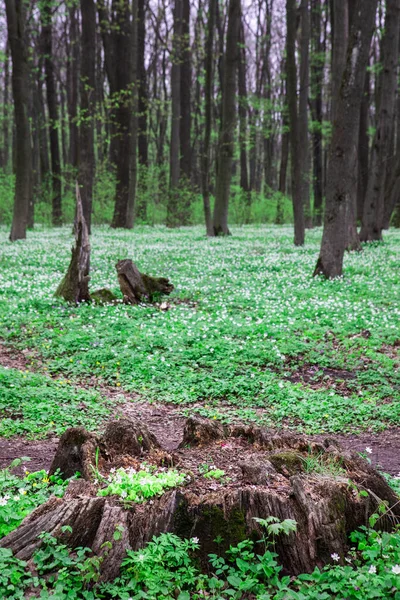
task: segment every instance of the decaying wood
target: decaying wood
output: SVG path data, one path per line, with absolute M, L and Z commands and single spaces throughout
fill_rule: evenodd
M 292 519 L 297 522 L 297 532 L 277 538 L 276 549 L 285 571 L 292 574 L 310 571 L 329 562 L 332 553 L 344 554 L 347 548 L 347 534 L 365 523 L 381 501 L 387 501 L 391 509 L 389 517 L 380 521 L 381 527 L 390 526 L 390 520 L 400 518 L 398 498 L 378 472 L 359 456 L 345 452 L 328 440 L 326 444 L 313 444 L 304 437 L 271 435 L 265 430 L 254 427 L 226 427 L 217 429 L 222 441 L 209 440 L 209 452 L 213 455 L 221 445 L 240 438 L 255 459 L 241 464 L 242 477 L 233 486 L 226 483 L 204 488 L 191 487 L 190 483 L 143 504 L 127 507 L 115 497 L 96 497 L 97 489 L 93 482 L 81 480 L 71 482 L 63 499 L 52 498 L 26 518 L 18 528 L 0 541 L 0 546 L 12 549 L 17 557 L 27 561 L 41 542 L 37 536 L 43 531 L 50 532 L 73 547 L 88 546 L 101 555 L 104 542 L 111 541 L 112 545 L 102 564 L 102 579 L 113 579 L 118 573 L 120 564 L 126 550 L 140 548 L 155 535 L 165 532 L 173 532 L 183 537 L 199 537 L 201 544 L 200 559 L 206 562 L 208 553 L 220 550 L 214 540 L 219 536 L 223 537 L 222 551 L 246 538 L 261 539 L 263 532 L 254 518 L 276 517 L 281 520 Z M 122 431 L 114 423 L 99 441 L 102 446 L 102 460 L 116 464 L 117 454 L 131 451 L 150 462 L 155 448 L 153 437 L 147 434 L 143 423 L 121 423 Z M 330 466 L 337 463 L 342 469 L 338 475 L 305 472 L 304 463 L 311 453 Z M 202 423 L 190 423 L 186 430 L 202 431 L 209 436 L 204 419 Z M 113 534 L 117 526 L 123 526 L 122 540 L 113 541 Z M 178 451 L 179 465 L 189 450 L 183 447 Z M 64 525 L 72 526 L 72 533 L 61 529 Z M 129 441 L 129 431 L 137 441 Z M 359 494 L 360 490 L 367 491 L 368 497 Z M 199 476 L 192 472 L 192 480 Z
M 74 228 L 75 238 L 75 244 L 72 250 L 71 260 L 66 274 L 55 292 L 55 296 L 62 297 L 68 302 L 76 304 L 83 301 L 90 301 L 89 285 L 90 255 L 90 246 L 88 229 L 86 223 L 83 213 L 82 204 L 78 183 L 76 183 L 76 216 Z
M 139 272 L 135 264 L 129 259 L 119 260 L 116 266 L 117 274 L 120 287 L 125 303 L 130 304 L 137 304 L 146 301 L 152 301 L 158 295 L 168 295 L 173 291 L 174 287 L 167 278 L 156 278 Z

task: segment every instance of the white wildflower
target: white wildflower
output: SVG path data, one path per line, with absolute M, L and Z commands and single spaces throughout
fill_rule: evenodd
M 338 562 L 340 560 L 340 556 L 336 553 L 332 553 L 334 554 L 331 554 L 331 558 L 336 562 Z
M 376 574 L 377 570 L 375 565 L 371 565 L 368 572 L 370 574 Z
M 400 574 L 400 565 L 397 564 L 393 566 L 391 570 L 392 570 L 392 573 L 396 574 Z

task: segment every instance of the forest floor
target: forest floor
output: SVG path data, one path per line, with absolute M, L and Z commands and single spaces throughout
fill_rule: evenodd
M 201 227 L 171 231 L 164 228 L 138 228 L 134 233 L 95 227 L 92 239 L 92 290 L 106 286 L 119 295 L 114 263 L 123 258 L 132 258 L 143 272 L 169 278 L 176 287 L 171 296 L 155 304 L 132 307 L 121 304 L 68 306 L 52 296 L 69 262 L 71 231 L 69 227 L 59 230 L 39 229 L 29 233 L 27 241 L 9 244 L 4 231 L 0 232 L 0 416 L 0 469 L 17 457 L 30 456 L 30 471 L 49 467 L 59 437 L 68 426 L 83 425 L 89 430 L 100 430 L 107 419 L 118 414 L 142 418 L 168 451 L 177 447 L 182 437 L 185 417 L 196 414 L 227 423 L 256 423 L 275 431 L 297 431 L 316 439 L 334 437 L 349 449 L 368 453 L 372 462 L 395 476 L 400 470 L 400 231 L 387 233 L 384 244 L 366 246 L 363 252 L 345 256 L 345 278 L 329 282 L 311 278 L 322 231 L 309 232 L 305 248 L 293 247 L 291 227 L 244 227 L 235 229 L 231 238 L 207 240 Z

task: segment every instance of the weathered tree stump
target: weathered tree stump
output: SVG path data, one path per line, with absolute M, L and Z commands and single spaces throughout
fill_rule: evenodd
M 168 295 L 173 291 L 174 287 L 167 278 L 156 278 L 139 272 L 135 264 L 129 259 L 119 260 L 116 266 L 117 273 L 120 287 L 125 303 L 130 304 L 137 304 L 146 301 L 152 302 L 158 295 Z
M 83 301 L 90 301 L 89 285 L 90 255 L 90 246 L 88 228 L 83 214 L 82 203 L 78 183 L 76 183 L 76 215 L 74 227 L 75 237 L 75 244 L 72 250 L 71 260 L 66 274 L 55 292 L 55 296 L 62 297 L 68 302 L 77 304 Z
M 112 547 L 102 565 L 102 578 L 112 580 L 118 573 L 121 559 L 127 549 L 138 549 L 160 532 L 173 532 L 184 537 L 199 537 L 201 545 L 200 559 L 206 564 L 207 553 L 225 549 L 246 538 L 261 539 L 263 532 L 254 518 L 276 517 L 281 520 L 292 519 L 297 522 L 297 532 L 276 539 L 276 550 L 286 572 L 293 574 L 310 571 L 329 562 L 332 552 L 342 556 L 347 548 L 347 535 L 365 523 L 381 501 L 387 501 L 391 509 L 379 522 L 380 527 L 390 527 L 391 521 L 400 517 L 398 498 L 382 477 L 363 459 L 332 444 L 313 444 L 303 436 L 279 436 L 255 427 L 224 427 L 199 419 L 192 419 L 186 427 L 192 441 L 190 447 L 183 445 L 172 457 L 175 468 L 191 476 L 187 484 L 143 504 L 127 506 L 117 497 L 99 497 L 91 477 L 90 468 L 86 468 L 87 480 L 72 481 L 63 499 L 52 498 L 26 518 L 18 528 L 0 541 L 0 546 L 12 549 L 17 557 L 27 560 L 41 543 L 37 536 L 43 531 L 50 532 L 72 547 L 87 546 L 101 554 L 103 542 L 112 541 Z M 145 459 L 148 464 L 154 463 L 153 455 L 160 451 L 158 444 L 143 424 L 122 421 L 110 424 L 102 438 L 82 438 L 84 444 L 99 443 L 102 458 L 97 467 L 105 474 L 111 465 L 115 466 L 131 452 L 132 460 Z M 204 477 L 204 460 L 213 461 L 210 467 L 222 469 L 226 475 L 219 480 Z M 112 535 L 118 525 L 123 527 L 122 540 L 114 541 Z M 68 431 L 59 444 L 65 448 L 66 440 L 76 439 L 76 429 L 71 435 Z M 309 473 L 310 457 L 314 457 L 319 469 Z M 65 525 L 72 527 L 72 533 L 61 529 Z M 200 428 L 206 437 L 203 441 L 199 439 Z M 222 540 L 218 547 L 214 540 L 219 536 Z M 219 435 L 209 435 L 213 428 Z M 85 456 L 94 456 L 90 450 Z M 368 492 L 366 497 L 358 491 Z

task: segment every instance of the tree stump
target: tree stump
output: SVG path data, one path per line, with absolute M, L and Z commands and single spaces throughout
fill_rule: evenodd
M 116 267 L 120 288 L 124 299 L 125 304 L 138 304 L 145 301 L 152 302 L 158 295 L 168 295 L 173 291 L 174 287 L 167 278 L 157 278 L 141 273 L 133 262 L 129 259 L 119 260 Z
M 0 541 L 0 546 L 10 548 L 18 558 L 28 560 L 41 542 L 37 536 L 43 531 L 51 533 L 72 547 L 87 546 L 100 554 L 103 543 L 111 540 L 112 546 L 102 565 L 102 579 L 109 580 L 118 575 L 121 560 L 126 550 L 140 548 L 155 535 L 165 532 L 173 532 L 183 537 L 198 537 L 201 545 L 199 558 L 206 566 L 208 553 L 223 551 L 246 538 L 261 539 L 264 532 L 255 518 L 276 517 L 281 520 L 292 519 L 297 522 L 297 532 L 276 539 L 276 550 L 286 573 L 293 574 L 308 572 L 329 562 L 333 552 L 343 556 L 347 548 L 347 536 L 353 530 L 368 523 L 368 518 L 382 501 L 388 502 L 389 510 L 378 522 L 380 528 L 390 527 L 400 516 L 399 499 L 380 474 L 363 459 L 332 444 L 313 444 L 304 436 L 280 436 L 256 427 L 225 427 L 200 419 L 192 419 L 185 431 L 196 431 L 197 445 L 182 446 L 170 458 L 175 468 L 189 476 L 186 484 L 142 504 L 125 505 L 119 497 L 98 497 L 98 486 L 92 481 L 91 468 L 86 468 L 84 474 L 89 480 L 72 480 L 63 499 L 53 498 L 30 514 L 18 528 Z M 143 424 L 123 419 L 109 425 L 101 438 L 80 436 L 84 444 L 98 443 L 102 451 L 97 467 L 105 477 L 112 466 L 125 465 L 128 451 L 133 461 L 145 460 L 147 464 L 159 464 L 155 458 L 162 450 Z M 59 442 L 61 447 L 81 433 L 75 430 L 72 434 L 67 431 Z M 122 539 L 115 541 L 112 535 L 118 525 L 123 527 Z M 219 469 L 224 475 L 218 479 L 213 478 L 211 469 Z M 205 434 L 205 440 L 199 440 L 200 427 Z M 72 533 L 61 529 L 65 525 L 72 527 Z M 94 452 L 86 452 L 89 464 Z M 213 427 L 219 435 L 209 436 Z M 312 460 L 318 468 L 310 471 Z M 212 476 L 204 476 L 208 468 Z M 59 459 L 51 468 L 61 464 Z
M 55 296 L 62 297 L 68 302 L 77 304 L 83 301 L 90 301 L 89 287 L 90 253 L 90 246 L 88 228 L 83 214 L 82 203 L 78 183 L 76 183 L 76 215 L 74 227 L 75 237 L 75 245 L 72 249 L 72 254 L 70 263 L 66 274 L 55 292 Z

